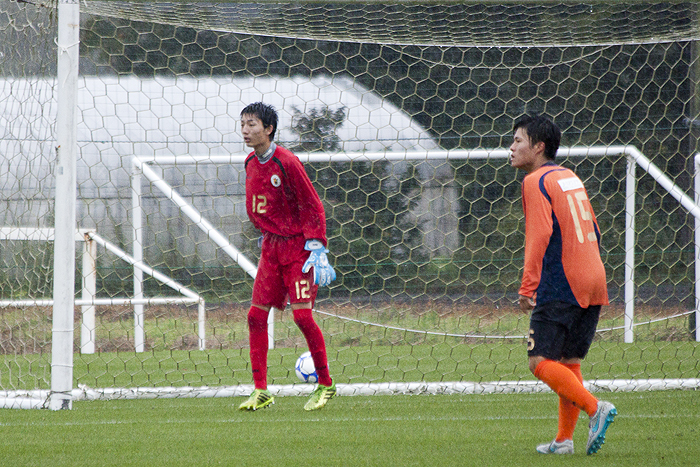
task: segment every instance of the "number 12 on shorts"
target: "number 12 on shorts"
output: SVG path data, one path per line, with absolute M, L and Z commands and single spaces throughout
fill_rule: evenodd
M 304 279 L 299 281 L 295 282 L 296 296 L 297 300 L 306 299 L 310 299 L 311 297 L 310 292 L 309 294 L 310 289 L 310 285 L 309 281 Z

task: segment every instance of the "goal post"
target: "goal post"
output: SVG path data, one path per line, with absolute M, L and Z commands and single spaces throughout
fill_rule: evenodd
M 242 107 L 259 99 L 274 105 L 281 117 L 276 140 L 299 156 L 326 208 L 330 255 L 339 279 L 319 292 L 315 315 L 327 339 L 330 367 L 342 394 L 393 393 L 507 392 L 544 390 L 528 371 L 523 345 L 529 319 L 515 308 L 523 258 L 523 223 L 519 175 L 505 160 L 515 119 L 529 113 L 546 113 L 564 130 L 560 162 L 581 175 L 599 219 L 610 297 L 583 373 L 598 390 L 645 390 L 697 387 L 698 304 L 700 300 L 697 154 L 700 150 L 700 4 L 680 1 L 579 2 L 570 0 L 495 1 L 293 2 L 126 2 L 93 0 L 33 2 L 0 1 L 0 189 L 0 226 L 27 236 L 0 239 L 0 394 L 7 406 L 69 408 L 71 401 L 96 398 L 241 396 L 251 389 L 246 318 L 259 251 L 256 232 L 246 217 L 243 160 L 248 152 L 236 124 Z M 293 362 L 306 349 L 288 308 L 271 313 L 270 384 L 280 394 L 306 394 L 311 388 L 295 380 Z M 30 240 L 31 232 L 55 231 L 55 240 Z M 76 250 L 75 232 L 88 232 L 89 241 Z M 70 11 L 70 34 L 60 27 Z
M 55 204 L 55 228 L 54 273 L 52 335 L 51 395 L 48 407 L 53 410 L 72 408 L 73 364 L 73 323 L 75 264 L 76 186 L 76 169 L 78 148 L 77 139 L 77 105 L 79 57 L 79 34 L 80 14 L 78 0 L 60 0 L 58 7 L 57 62 L 56 179 L 56 198 L 61 201 Z
M 694 320 L 691 319 L 690 324 L 691 333 L 694 329 L 695 340 L 700 342 L 700 260 L 700 217 L 696 215 L 694 219 L 695 233 L 695 307 Z M 700 204 L 700 153 L 696 153 L 694 159 L 695 164 L 694 177 L 694 199 L 696 204 Z

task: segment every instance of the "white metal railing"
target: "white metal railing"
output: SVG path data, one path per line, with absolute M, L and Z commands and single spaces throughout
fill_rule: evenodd
M 73 240 L 83 242 L 82 267 L 82 290 L 81 299 L 75 300 L 73 304 L 82 308 L 80 353 L 91 354 L 95 352 L 96 334 L 95 306 L 128 305 L 140 306 L 142 311 L 144 305 L 154 305 L 180 303 L 198 304 L 198 342 L 200 350 L 204 350 L 206 346 L 205 324 L 206 320 L 204 299 L 194 292 L 140 261 L 136 260 L 119 248 L 98 235 L 94 229 L 77 229 Z M 96 248 L 98 244 L 121 259 L 133 266 L 135 270 L 143 271 L 184 296 L 181 297 L 133 298 L 124 297 L 96 298 Z M 45 241 L 55 241 L 55 232 L 54 228 L 2 227 L 0 231 L 0 240 Z M 12 306 L 28 306 L 49 307 L 55 305 L 55 299 L 5 299 L 0 301 L 0 308 Z M 144 322 L 143 315 L 135 316 L 134 322 L 135 330 L 134 344 L 137 351 L 144 351 Z

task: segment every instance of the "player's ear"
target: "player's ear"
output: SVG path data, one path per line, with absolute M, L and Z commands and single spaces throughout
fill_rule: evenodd
M 269 125 L 265 127 L 264 128 L 265 133 L 269 138 L 272 133 L 273 133 L 275 129 L 274 125 Z
M 532 146 L 536 152 L 544 154 L 546 149 L 545 144 L 545 143 L 541 141 Z

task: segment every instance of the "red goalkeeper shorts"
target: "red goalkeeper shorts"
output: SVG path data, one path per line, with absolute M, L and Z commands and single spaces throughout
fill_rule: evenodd
M 266 233 L 263 239 L 260 259 L 253 289 L 252 300 L 253 304 L 274 307 L 281 310 L 285 308 L 287 302 L 296 303 L 315 302 L 318 286 L 313 283 L 313 268 L 306 273 L 302 273 L 302 266 L 311 253 L 304 249 L 306 240 L 303 236 L 289 237 L 283 237 L 272 234 Z

